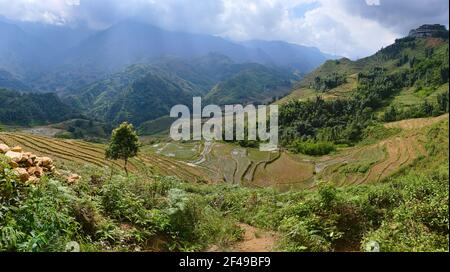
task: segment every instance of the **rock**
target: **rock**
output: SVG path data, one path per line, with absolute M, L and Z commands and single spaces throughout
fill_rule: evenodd
M 28 168 L 27 173 L 28 171 L 29 175 L 33 175 L 39 178 L 43 176 L 44 174 L 44 172 L 42 168 L 37 166 L 33 167 Z
M 35 183 L 39 182 L 40 178 L 46 173 L 51 173 L 55 175 L 60 175 L 53 164 L 53 160 L 48 157 L 39 157 L 34 154 L 30 152 L 23 152 L 21 147 L 17 146 L 13 148 L 9 148 L 6 144 L 0 144 L 0 152 L 5 153 L 5 156 L 9 158 L 9 164 L 13 170 L 15 174 L 19 177 L 21 181 L 29 183 Z M 81 177 L 76 174 L 70 174 L 67 178 L 68 183 L 72 184 L 77 182 Z
M 25 182 L 29 180 L 30 176 L 25 168 L 16 168 L 13 170 L 16 175 L 18 176 L 21 181 Z
M 25 165 L 28 167 L 32 167 L 34 164 L 33 160 L 29 159 L 26 161 L 25 160 Z
M 10 161 L 9 164 L 11 167 L 11 168 L 15 169 L 13 168 L 18 168 L 19 166 L 19 164 L 13 161 Z
M 19 153 L 23 151 L 22 148 L 23 147 L 17 146 L 14 147 L 10 149 L 10 150 L 14 152 L 19 152 Z
M 10 148 L 5 144 L 0 144 L 0 153 L 4 154 L 8 152 L 9 150 L 10 152 Z
M 67 181 L 69 184 L 73 184 L 77 182 L 81 177 L 79 175 L 75 174 L 70 174 L 68 178 L 67 176 Z
M 33 183 L 36 184 L 39 180 L 39 178 L 34 176 L 30 176 L 32 177 L 29 177 L 28 181 L 29 183 Z
M 42 157 L 41 156 L 40 161 L 42 165 L 42 166 L 46 167 L 47 166 L 51 166 L 53 163 L 52 159 L 48 157 Z
M 31 167 L 27 169 L 27 172 L 31 175 L 33 175 L 35 170 L 36 170 L 36 167 Z
M 22 157 L 20 161 L 20 162 L 24 163 L 22 162 L 27 162 L 28 161 L 28 157 L 23 155 L 25 154 L 24 153 L 20 153 L 22 154 Z
M 22 153 L 16 152 L 15 152 L 11 150 L 11 151 L 6 152 L 5 156 L 11 159 L 11 161 L 13 161 L 17 163 L 19 163 L 22 159 Z

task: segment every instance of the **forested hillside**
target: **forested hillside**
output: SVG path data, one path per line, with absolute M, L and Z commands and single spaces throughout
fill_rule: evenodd
M 26 126 L 60 122 L 80 115 L 80 113 L 64 103 L 54 94 L 50 93 L 46 94 L 36 93 L 28 93 L 22 94 L 18 92 L 8 90 L 0 89 L 0 123 L 12 125 L 21 125 Z
M 283 96 L 288 93 L 292 85 L 292 82 L 295 78 L 295 76 L 291 75 L 286 71 L 282 71 L 265 67 L 260 65 L 255 65 L 255 67 L 248 68 L 217 84 L 205 97 L 205 102 L 222 105 L 239 104 L 260 104 L 270 102 L 274 100 L 278 97 Z
M 122 71 L 111 75 L 77 92 L 63 92 L 62 97 L 63 101 L 84 111 L 94 118 L 115 124 L 125 121 L 130 121 L 137 125 L 169 114 L 170 108 L 177 104 L 191 105 L 193 96 L 200 96 L 204 98 L 206 103 L 223 105 L 228 103 L 253 103 L 258 104 L 272 101 L 277 97 L 287 94 L 297 77 L 289 70 L 274 67 L 270 68 L 256 63 L 236 63 L 226 56 L 214 53 L 188 60 L 180 58 L 163 58 L 151 64 L 136 64 L 128 67 Z
M 362 139 L 365 129 L 370 125 L 377 121 L 381 122 L 439 115 L 448 111 L 448 39 L 436 38 L 422 38 L 406 37 L 383 49 L 374 55 L 357 61 L 351 61 L 347 59 L 336 60 L 327 62 L 300 82 L 296 91 L 279 101 L 282 105 L 280 116 L 280 121 L 282 130 L 281 137 L 284 144 L 292 145 L 294 149 L 302 149 L 306 142 L 313 143 L 353 144 Z

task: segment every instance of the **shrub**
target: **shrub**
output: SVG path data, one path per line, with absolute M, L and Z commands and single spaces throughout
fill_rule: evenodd
M 336 148 L 333 143 L 325 142 L 300 141 L 298 140 L 292 144 L 291 149 L 292 151 L 296 153 L 300 153 L 308 155 L 317 156 L 326 155 L 336 150 Z

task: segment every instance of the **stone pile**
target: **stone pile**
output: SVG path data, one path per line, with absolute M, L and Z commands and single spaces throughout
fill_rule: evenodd
M 11 148 L 4 144 L 0 144 L 0 154 L 4 154 L 5 157 L 9 158 L 9 163 L 12 169 L 23 182 L 29 182 L 33 183 L 38 181 L 40 177 L 46 174 L 58 174 L 51 158 L 45 157 L 39 157 L 35 155 L 30 152 L 24 152 L 20 146 L 18 146 Z

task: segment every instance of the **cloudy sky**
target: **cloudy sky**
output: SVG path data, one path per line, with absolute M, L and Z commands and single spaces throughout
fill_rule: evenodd
M 448 26 L 449 16 L 449 5 L 447 0 L 242 0 L 76 0 L 0 0 L 0 15 L 14 20 L 38 21 L 47 23 L 73 26 L 83 23 L 100 30 L 127 18 L 138 18 L 167 29 L 212 34 L 236 40 L 261 39 L 268 40 L 281 40 L 316 47 L 325 52 L 354 58 L 366 56 L 391 43 L 398 37 L 406 35 L 410 29 L 426 23 L 439 23 Z

